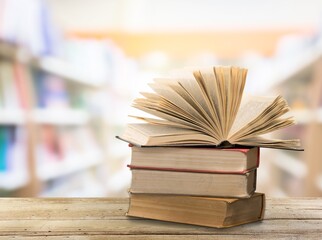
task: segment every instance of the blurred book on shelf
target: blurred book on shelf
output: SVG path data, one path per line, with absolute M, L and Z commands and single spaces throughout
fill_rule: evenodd
M 36 96 L 37 103 L 37 107 L 42 108 L 61 108 L 61 109 L 69 107 L 69 96 L 66 88 L 66 82 L 62 79 L 58 77 L 48 74 L 38 70 L 33 70 L 33 77 Z
M 32 102 L 30 97 L 31 93 L 31 86 L 30 73 L 28 69 L 24 66 L 24 64 L 17 62 L 13 62 L 11 63 L 13 66 L 14 76 L 12 80 L 15 84 L 20 105 L 23 109 L 27 109 L 31 107 Z
M 11 125 L 7 126 L 0 126 L 0 196 L 1 194 L 1 190 L 15 190 L 27 185 L 29 177 L 27 158 L 26 137 L 26 132 L 24 128 Z
M 43 125 L 39 126 L 36 160 L 37 160 L 37 173 L 39 178 L 45 180 L 54 178 L 87 168 L 88 167 L 98 165 L 102 163 L 102 152 L 91 130 L 85 126 L 75 126 L 77 127 L 69 126 L 62 126 Z
M 13 66 L 10 62 L 2 61 L 0 63 L 0 78 L 1 90 L 0 94 L 1 98 L 0 102 L 2 107 L 6 109 L 18 109 L 22 107 L 20 101 L 19 103 L 18 90 L 17 92 L 18 87 L 15 81 L 14 70 Z
M 2 6 L 0 18 L 1 25 L 0 32 L 0 39 L 17 44 L 29 49 L 33 55 L 45 55 L 59 53 L 60 37 L 60 33 L 53 22 L 48 7 L 48 3 L 44 1 L 31 0 L 27 1 L 11 0 L 1 0 Z

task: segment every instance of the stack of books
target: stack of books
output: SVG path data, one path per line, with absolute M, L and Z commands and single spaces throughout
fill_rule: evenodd
M 130 203 L 127 215 L 138 217 L 213 227 L 228 227 L 261 220 L 264 214 L 265 206 L 265 197 L 263 193 L 256 193 L 256 172 L 259 165 L 259 157 L 260 147 L 270 147 L 284 149 L 300 150 L 299 140 L 282 140 L 265 138 L 260 135 L 294 124 L 294 120 L 290 117 L 283 117 L 289 108 L 286 102 L 281 96 L 273 97 L 242 97 L 247 70 L 242 68 L 230 67 L 215 67 L 209 70 L 198 70 L 193 73 L 171 79 L 157 79 L 150 85 L 155 92 L 142 94 L 144 98 L 135 99 L 133 106 L 155 116 L 157 118 L 134 116 L 147 123 L 128 124 L 124 133 L 119 138 L 132 144 L 132 160 L 129 166 L 132 172 L 132 182 L 130 190 Z
M 259 148 L 224 149 L 189 147 L 140 147 L 132 146 L 132 159 L 130 167 L 132 171 L 132 183 L 130 191 L 130 204 L 128 215 L 132 216 L 215 227 L 225 227 L 237 225 L 262 219 L 264 212 L 264 194 L 254 193 L 256 189 L 256 171 L 259 161 Z

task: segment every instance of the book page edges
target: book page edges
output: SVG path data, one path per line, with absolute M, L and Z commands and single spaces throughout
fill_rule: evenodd
M 126 139 L 121 136 L 117 135 L 116 138 L 120 140 L 128 143 L 134 146 L 143 148 L 154 147 L 198 147 L 202 148 L 206 147 L 215 149 L 219 150 L 232 151 L 236 151 L 241 152 L 245 154 L 251 149 L 258 146 L 231 145 L 230 147 L 226 147 L 218 145 L 212 144 L 199 144 L 201 143 L 195 144 L 178 144 L 158 145 L 142 145 Z
M 120 140 L 128 143 L 135 146 L 140 147 L 144 147 L 144 145 L 140 145 L 131 141 L 128 140 L 120 136 L 116 136 L 116 138 Z
M 116 138 L 123 141 L 138 147 L 211 147 L 215 149 L 221 150 L 234 151 L 247 151 L 247 148 L 254 148 L 252 147 L 264 148 L 277 149 L 295 151 L 304 151 L 304 149 L 299 147 L 297 148 L 290 148 L 270 146 L 250 145 L 241 145 L 237 144 L 233 145 L 230 147 L 220 146 L 213 144 L 202 144 L 198 143 L 194 144 L 178 144 L 158 145 L 141 145 L 132 141 L 130 141 L 120 136 L 116 136 Z
M 228 171 L 214 170 L 210 170 L 192 169 L 174 168 L 165 168 L 155 167 L 143 166 L 139 166 L 128 164 L 127 167 L 131 168 L 129 169 L 148 170 L 165 171 L 182 172 L 201 173 L 205 173 L 224 174 L 229 174 L 244 175 L 256 169 L 257 167 L 252 168 L 241 171 Z

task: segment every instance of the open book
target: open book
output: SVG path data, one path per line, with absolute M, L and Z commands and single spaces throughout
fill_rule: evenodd
M 239 145 L 301 150 L 299 140 L 288 140 L 268 139 L 261 136 L 262 135 L 294 124 L 294 118 L 284 116 L 289 110 L 287 103 L 281 96 L 271 97 L 242 96 L 246 80 L 247 70 L 243 68 L 233 67 L 215 67 L 211 69 L 192 71 L 190 75 L 178 78 L 156 79 L 149 86 L 155 91 L 150 93 L 144 92 L 142 98 L 135 99 L 133 106 L 153 116 L 149 117 L 131 116 L 146 122 L 142 123 L 129 124 L 120 138 L 134 144 L 144 146 L 196 146 L 200 145 L 207 146 L 211 145 L 218 146 L 224 146 Z

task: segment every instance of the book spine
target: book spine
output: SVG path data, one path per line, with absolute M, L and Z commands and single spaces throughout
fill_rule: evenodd
M 257 157 L 257 161 L 256 168 L 258 168 L 260 163 L 260 149 L 258 146 L 257 150 L 258 148 Z
M 13 64 L 9 62 L 4 61 L 0 63 L 0 76 L 2 91 L 2 95 L 3 107 L 11 110 L 14 109 L 18 109 L 21 107 L 19 103 L 19 98 L 17 90 L 15 86 L 14 85 L 15 78 L 14 73 Z
M 29 100 L 28 94 L 27 91 L 27 85 L 26 81 L 27 81 L 24 70 L 24 66 L 23 65 L 19 63 L 15 63 L 13 67 L 14 75 L 14 79 L 15 85 L 18 95 L 20 106 L 24 109 L 25 109 L 29 108 L 30 104 L 28 100 Z
M 262 199 L 262 207 L 260 216 L 260 220 L 264 219 L 266 206 L 266 198 L 265 194 L 263 194 L 261 195 Z
M 32 72 L 33 85 L 35 90 L 35 94 L 36 106 L 40 108 L 44 108 L 45 107 L 44 90 L 43 92 L 44 86 L 42 85 L 44 85 L 43 81 L 44 75 L 41 71 L 33 69 Z
M 9 138 L 10 130 L 6 127 L 1 126 L 0 129 L 0 172 L 4 172 L 8 170 L 9 165 L 8 152 L 10 145 Z

